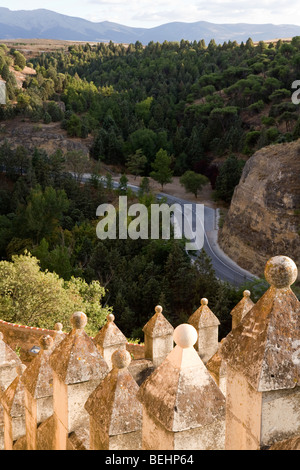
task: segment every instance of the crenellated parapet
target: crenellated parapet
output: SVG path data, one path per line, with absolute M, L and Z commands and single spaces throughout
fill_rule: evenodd
M 125 337 L 116 325 L 111 314 L 96 338 L 90 338 L 85 331 L 87 316 L 82 312 L 76 312 L 71 316 L 71 333 L 63 333 L 61 324 L 56 324 L 51 336 L 44 330 L 26 368 L 0 332 L 0 412 L 0 445 L 7 450 L 171 450 L 300 450 L 300 303 L 291 288 L 297 277 L 297 267 L 289 257 L 277 256 L 270 259 L 265 267 L 265 277 L 270 287 L 254 305 L 247 291 L 231 314 L 237 321 L 228 335 L 218 343 L 217 336 L 219 321 L 208 307 L 208 300 L 202 299 L 200 308 L 188 317 L 188 322 L 174 328 L 163 315 L 161 306 L 155 307 L 155 313 L 144 326 L 145 345 L 136 345 L 137 358 L 133 358 L 135 348 L 129 348 Z

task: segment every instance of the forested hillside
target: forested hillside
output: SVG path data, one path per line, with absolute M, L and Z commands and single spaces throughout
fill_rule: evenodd
M 145 48 L 138 42 L 127 47 L 111 43 L 107 44 L 70 46 L 68 50 L 44 54 L 27 62 L 34 73 L 25 77 L 21 87 L 14 78 L 26 65 L 26 59 L 15 50 L 0 45 L 0 74 L 6 82 L 9 100 L 6 106 L 0 106 L 1 123 L 11 120 L 50 124 L 55 121 L 72 137 L 82 139 L 92 138 L 89 157 L 95 162 L 100 161 L 148 177 L 158 155 L 169 159 L 171 173 L 180 177 L 188 170 L 207 176 L 217 197 L 228 203 L 239 180 L 244 163 L 256 150 L 267 145 L 291 141 L 300 137 L 300 110 L 291 100 L 293 81 L 300 78 L 300 37 L 295 37 L 290 44 L 280 42 L 268 45 L 261 42 L 255 47 L 250 38 L 245 45 L 231 42 L 218 46 L 212 41 L 206 46 L 204 42 L 150 43 Z M 117 195 L 108 187 L 104 188 L 96 174 L 89 184 L 83 185 L 64 170 L 66 162 L 87 158 L 75 152 L 64 155 L 59 149 L 51 155 L 37 148 L 33 151 L 17 144 L 11 145 L 5 142 L 5 128 L 0 135 L 0 165 L 3 171 L 0 194 L 0 256 L 4 261 L 27 250 L 39 260 L 42 269 L 57 273 L 65 282 L 74 277 L 89 283 L 96 281 L 107 290 L 102 303 L 113 307 L 118 324 L 127 336 L 142 337 L 140 329 L 152 314 L 154 305 L 160 302 L 164 307 L 164 312 L 173 324 L 183 321 L 199 306 L 201 297 L 209 298 L 210 306 L 223 322 L 223 334 L 231 324 L 227 313 L 240 300 L 241 292 L 215 278 L 207 257 L 202 252 L 196 264 L 192 264 L 181 243 L 175 240 L 131 240 L 101 241 L 96 238 L 96 207 L 103 202 L 115 200 Z M 11 291 L 0 284 L 1 302 L 13 302 Z M 139 199 L 149 205 L 153 197 L 144 187 Z M 125 181 L 122 194 L 128 194 Z
M 300 37 L 295 37 L 290 44 L 278 42 L 267 46 L 262 42 L 255 48 L 250 38 L 246 44 L 226 43 L 218 47 L 212 40 L 206 48 L 203 41 L 192 43 L 185 41 L 178 43 L 150 43 L 145 47 L 138 43 L 128 46 L 109 44 L 70 46 L 68 53 L 59 52 L 43 54 L 32 63 L 37 74 L 26 79 L 23 90 L 14 90 L 7 64 L 0 61 L 0 74 L 7 81 L 10 100 L 17 100 L 17 106 L 1 108 L 1 118 L 5 119 L 19 113 L 34 121 L 59 121 L 71 136 L 86 137 L 91 133 L 95 136 L 90 156 L 112 164 L 125 164 L 128 156 L 141 148 L 147 159 L 145 174 L 149 172 L 157 151 L 162 148 L 173 156 L 173 171 L 180 176 L 187 168 L 206 174 L 214 184 L 216 170 L 212 164 L 215 157 L 231 154 L 249 156 L 258 148 L 274 143 L 292 140 L 300 136 L 299 108 L 291 102 L 291 85 L 300 75 Z M 65 105 L 65 113 L 58 104 L 61 100 Z

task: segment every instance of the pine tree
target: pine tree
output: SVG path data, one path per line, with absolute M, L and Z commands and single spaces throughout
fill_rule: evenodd
M 172 158 L 168 155 L 167 151 L 161 148 L 156 154 L 155 160 L 152 164 L 153 171 L 150 174 L 151 177 L 159 183 L 161 184 L 162 189 L 165 184 L 172 182 L 172 177 L 173 173 L 170 167 L 171 165 Z

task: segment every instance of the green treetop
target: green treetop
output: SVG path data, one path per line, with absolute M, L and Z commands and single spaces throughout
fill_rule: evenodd
M 173 182 L 172 181 L 173 172 L 170 167 L 172 159 L 168 154 L 167 151 L 161 148 L 156 154 L 155 160 L 152 164 L 153 171 L 150 174 L 151 177 L 159 183 L 161 184 L 162 189 L 165 184 Z
M 201 191 L 202 187 L 209 182 L 207 177 L 201 174 L 198 174 L 193 171 L 189 170 L 184 173 L 185 174 L 181 176 L 180 181 L 181 185 L 185 187 L 185 190 L 194 194 L 197 199 L 198 190 L 199 191 Z
M 103 324 L 110 309 L 102 307 L 100 302 L 105 294 L 105 290 L 98 281 L 94 281 L 89 284 L 82 279 L 72 277 L 70 281 L 65 281 L 56 274 L 40 270 L 39 261 L 28 252 L 23 255 L 12 255 L 12 262 L 0 261 L 0 300 L 1 318 L 6 321 L 38 327 L 53 329 L 56 322 L 61 322 L 67 329 L 69 325 L 69 319 L 75 311 L 84 311 L 89 318 L 90 333 L 96 333 Z
M 130 155 L 127 160 L 127 167 L 128 171 L 136 177 L 137 176 L 142 174 L 147 163 L 147 157 L 143 154 L 142 149 L 138 149 L 135 153 Z

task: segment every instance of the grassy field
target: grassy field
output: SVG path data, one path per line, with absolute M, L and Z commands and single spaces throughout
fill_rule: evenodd
M 49 39 L 9 39 L 11 40 L 4 39 L 0 39 L 0 43 L 4 44 L 10 48 L 14 48 L 20 51 L 27 59 L 38 56 L 41 52 L 51 52 L 61 50 L 66 51 L 70 45 L 86 43 L 86 41 L 83 42 L 77 41 L 53 40 Z M 98 43 L 93 42 L 88 42 L 92 46 Z

